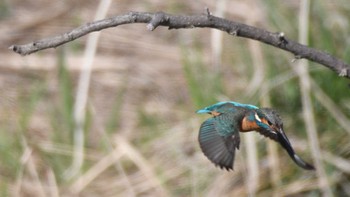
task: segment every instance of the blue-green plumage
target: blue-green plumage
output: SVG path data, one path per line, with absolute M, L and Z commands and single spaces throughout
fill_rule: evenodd
M 315 168 L 313 166 L 303 161 L 300 157 L 296 155 L 288 139 L 283 130 L 283 124 L 281 119 L 277 113 L 273 110 L 268 108 L 259 108 L 253 105 L 247 104 L 243 104 L 231 101 L 220 102 L 197 111 L 197 113 L 208 113 L 214 116 L 203 122 L 200 128 L 198 139 L 203 152 L 213 163 L 221 168 L 224 168 L 228 170 L 233 169 L 233 166 L 235 154 L 235 149 L 239 149 L 240 141 L 239 132 L 256 130 L 261 134 L 274 140 L 280 143 L 286 150 L 295 163 L 301 167 L 310 170 Z
M 220 168 L 224 168 L 228 170 L 233 169 L 233 166 L 235 154 L 235 149 L 239 149 L 240 141 L 239 131 L 241 126 L 238 122 L 234 120 L 238 119 L 242 119 L 245 113 L 246 109 L 241 107 L 228 108 L 229 107 L 224 110 L 219 110 L 221 114 L 208 119 L 202 123 L 199 134 L 198 138 L 201 148 L 203 152 L 214 164 L 219 166 Z
M 203 109 L 197 111 L 196 113 L 211 113 L 212 111 L 216 111 L 221 113 L 221 111 L 225 111 L 229 112 L 230 110 L 235 108 L 236 107 L 240 107 L 248 109 L 257 109 L 259 108 L 253 105 L 247 104 L 242 104 L 237 102 L 229 101 L 223 101 L 225 102 L 220 102 L 210 106 L 206 107 Z
M 231 169 L 231 165 L 234 161 L 235 152 L 235 148 L 239 146 L 239 137 L 237 141 L 228 140 L 227 137 L 220 135 L 218 129 L 219 124 L 216 118 L 210 118 L 204 122 L 201 126 L 199 137 L 200 146 L 204 153 L 215 165 L 219 165 L 222 168 L 226 168 L 227 170 Z M 219 126 L 222 127 L 222 125 Z

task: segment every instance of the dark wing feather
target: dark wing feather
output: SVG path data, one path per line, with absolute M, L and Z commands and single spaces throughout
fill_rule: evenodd
M 240 140 L 238 131 L 233 131 L 233 125 L 227 122 L 228 121 L 223 122 L 224 115 L 219 115 L 221 116 L 210 118 L 201 125 L 198 139 L 200 144 L 201 149 L 208 159 L 221 168 L 225 168 L 227 170 L 233 169 L 233 165 L 235 156 L 235 149 L 239 147 Z

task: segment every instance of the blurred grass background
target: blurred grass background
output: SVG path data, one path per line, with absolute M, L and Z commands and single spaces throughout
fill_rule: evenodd
M 75 157 L 76 146 L 75 135 L 77 125 L 74 115 L 80 74 L 83 63 L 87 36 L 60 47 L 21 57 L 6 49 L 12 44 L 21 44 L 63 33 L 77 26 L 93 20 L 99 1 L 59 1 L 49 2 L 41 0 L 11 1 L 1 0 L 0 5 L 0 39 L 2 44 L 0 56 L 0 124 L 0 196 L 249 196 L 320 196 L 323 192 L 316 173 L 302 170 L 295 165 L 281 147 L 273 145 L 257 133 L 252 136 L 241 134 L 244 139 L 236 156 L 235 171 L 227 172 L 214 167 L 200 151 L 197 141 L 198 130 L 201 123 L 207 116 L 200 116 L 194 113 L 199 108 L 224 100 L 230 100 L 262 106 L 269 106 L 278 110 L 283 117 L 285 130 L 298 154 L 309 162 L 313 160 L 305 126 L 298 74 L 294 69 L 298 61 L 292 63 L 293 55 L 254 41 L 234 37 L 208 29 L 167 30 L 161 27 L 153 32 L 146 31 L 146 24 L 132 24 L 102 31 L 97 44 L 97 51 L 94 56 L 83 129 L 83 164 L 72 174 L 67 174 Z M 328 69 L 310 62 L 308 69 L 311 81 L 310 93 L 323 165 L 333 196 L 350 196 L 350 112 L 349 81 L 339 77 Z M 128 1 L 113 1 L 108 8 L 108 17 L 130 11 L 162 11 L 178 14 L 193 14 L 204 13 L 204 7 L 229 19 L 277 32 L 283 31 L 289 39 L 298 40 L 300 1 L 259 1 L 255 0 L 243 1 Z M 348 62 L 350 47 L 349 31 L 350 3 L 345 0 L 330 1 L 323 0 L 310 2 L 308 39 L 310 46 L 326 51 Z

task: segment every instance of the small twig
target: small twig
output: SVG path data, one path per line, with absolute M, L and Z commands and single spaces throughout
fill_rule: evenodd
M 303 58 L 299 55 L 295 55 L 293 59 L 290 61 L 293 63 L 300 59 L 301 59 Z
M 163 24 L 164 26 L 167 21 L 168 23 L 169 18 L 167 17 L 165 13 L 161 12 L 157 12 L 152 18 L 152 19 L 147 26 L 147 29 L 151 31 L 152 31 L 160 25 Z
M 334 71 L 340 76 L 350 78 L 350 65 L 339 59 L 323 51 L 308 47 L 292 40 L 288 39 L 284 33 L 275 33 L 240 23 L 213 16 L 207 8 L 207 13 L 199 15 L 173 15 L 162 12 L 153 13 L 143 12 L 132 12 L 123 15 L 119 15 L 109 18 L 85 24 L 69 32 L 54 37 L 48 38 L 22 45 L 13 45 L 8 48 L 21 55 L 26 55 L 49 48 L 54 48 L 83 36 L 92 32 L 125 24 L 138 23 L 148 23 L 147 28 L 152 31 L 159 26 L 166 26 L 170 29 L 193 28 L 215 28 L 234 36 L 238 36 L 257 40 L 284 50 L 294 54 L 295 57 L 301 57 L 323 65 Z
M 211 15 L 210 11 L 208 7 L 207 6 L 205 10 L 206 12 L 208 19 Z
M 288 43 L 288 41 L 286 40 L 284 32 L 279 32 L 278 34 L 277 32 L 277 36 L 280 42 L 279 44 L 282 45 L 287 45 Z

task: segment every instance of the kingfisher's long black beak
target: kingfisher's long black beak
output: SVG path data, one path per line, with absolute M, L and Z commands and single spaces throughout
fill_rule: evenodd
M 313 170 L 315 169 L 313 165 L 309 164 L 301 159 L 294 151 L 286 135 L 283 130 L 284 129 L 279 129 L 279 131 L 275 133 L 277 133 L 279 143 L 285 148 L 289 155 L 296 164 L 302 168 L 308 170 Z

